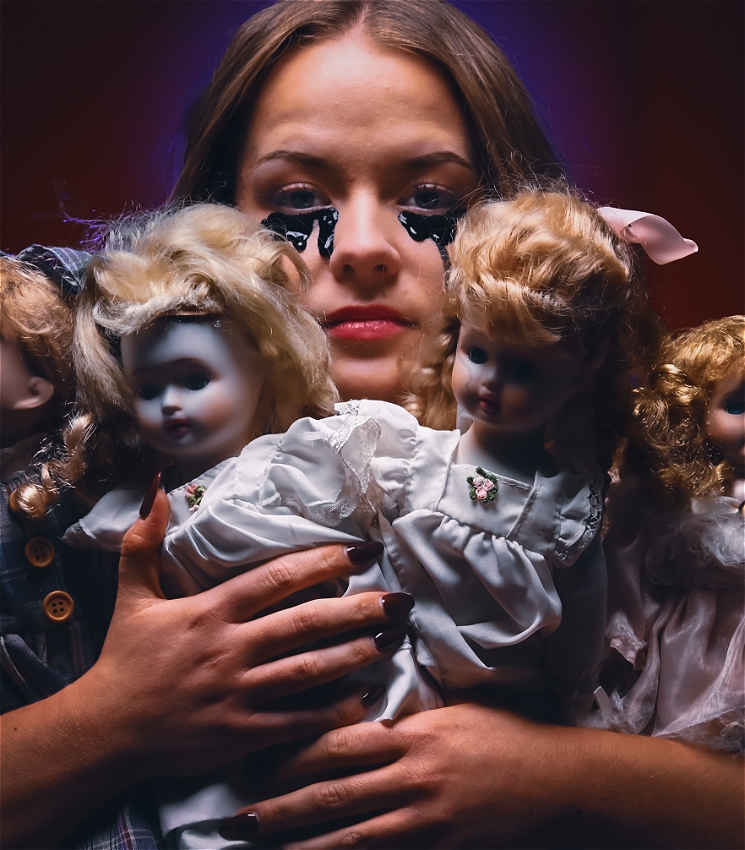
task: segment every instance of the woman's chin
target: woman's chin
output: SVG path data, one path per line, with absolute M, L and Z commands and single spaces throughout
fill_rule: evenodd
M 344 401 L 361 398 L 377 399 L 400 404 L 405 394 L 396 360 L 383 357 L 378 359 L 353 360 L 355 359 L 335 359 L 331 369 L 331 376 L 339 391 L 341 397 Z

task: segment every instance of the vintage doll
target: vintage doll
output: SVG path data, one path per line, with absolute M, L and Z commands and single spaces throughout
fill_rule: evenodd
M 79 515 L 71 493 L 60 491 L 57 467 L 59 432 L 75 392 L 71 356 L 73 329 L 72 303 L 90 255 L 79 251 L 35 245 L 16 256 L 0 256 L 0 394 L 2 530 L 0 573 L 2 580 L 2 635 L 0 642 L 2 712 L 15 709 L 53 694 L 84 673 L 96 658 L 104 635 L 96 630 L 95 616 L 86 607 L 82 588 L 90 574 L 87 557 L 61 543 L 61 534 Z
M 745 316 L 736 316 L 707 322 L 672 339 L 666 346 L 650 387 L 636 391 L 635 417 L 619 478 L 609 498 L 610 530 L 606 542 L 611 580 L 608 630 L 609 656 L 602 679 L 607 694 L 591 724 L 632 732 L 679 738 L 726 750 L 741 751 L 745 748 L 745 599 L 743 595 L 745 555 Z

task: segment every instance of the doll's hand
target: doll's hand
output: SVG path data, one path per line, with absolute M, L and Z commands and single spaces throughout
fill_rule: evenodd
M 359 720 L 366 710 L 361 703 L 365 688 L 337 703 L 323 708 L 290 710 L 270 705 L 277 699 L 329 681 L 376 660 L 394 648 L 388 645 L 404 639 L 404 629 L 385 615 L 381 593 L 367 593 L 343 599 L 318 599 L 259 617 L 260 613 L 298 590 L 354 571 L 375 557 L 362 546 L 349 551 L 340 546 L 325 547 L 276 559 L 197 596 L 166 601 L 158 586 L 158 550 L 167 522 L 168 502 L 160 490 L 148 520 L 138 520 L 123 541 L 117 604 L 100 661 L 95 665 L 98 696 L 105 706 L 106 728 L 100 733 L 121 735 L 122 757 L 135 762 L 141 776 L 191 774 L 209 769 L 276 743 L 306 737 Z M 342 644 L 288 655 L 316 640 L 367 627 L 369 631 Z M 383 652 L 376 647 L 372 634 L 384 631 Z
M 355 769 L 356 774 L 317 783 L 257 805 L 225 823 L 222 832 L 228 838 L 271 836 L 272 846 L 287 840 L 287 846 L 307 848 L 358 847 L 483 847 L 514 846 L 562 812 L 565 800 L 552 786 L 553 759 L 564 754 L 564 733 L 574 731 L 538 725 L 498 709 L 472 704 L 459 704 L 407 717 L 391 725 L 367 723 L 330 732 L 294 756 L 279 769 L 275 782 L 308 782 L 332 771 Z M 338 830 L 340 817 L 361 821 Z M 322 830 L 324 834 L 310 840 L 306 837 Z M 302 835 L 306 840 L 290 840 Z

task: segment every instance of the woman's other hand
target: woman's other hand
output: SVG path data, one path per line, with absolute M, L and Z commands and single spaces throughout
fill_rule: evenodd
M 385 594 L 372 592 L 347 598 L 319 599 L 261 616 L 261 612 L 303 588 L 350 573 L 372 561 L 377 544 L 325 547 L 276 559 L 195 597 L 165 600 L 158 584 L 159 549 L 168 519 L 168 498 L 158 490 L 150 514 L 134 524 L 123 543 L 117 604 L 100 660 L 81 678 L 53 696 L 2 717 L 2 809 L 4 846 L 56 846 L 105 802 L 139 780 L 153 776 L 197 774 L 273 744 L 315 735 L 361 719 L 374 696 L 363 688 L 326 707 L 290 709 L 271 705 L 275 700 L 334 679 L 391 653 L 405 632 L 395 619 L 396 605 L 382 605 Z M 356 634 L 345 643 L 294 653 L 305 645 L 352 630 Z
M 743 758 L 670 740 L 539 724 L 494 707 L 465 703 L 406 717 L 392 725 L 368 723 L 332 731 L 294 755 L 275 775 L 276 789 L 289 782 L 308 786 L 251 807 L 222 826 L 225 837 L 258 839 L 271 835 L 271 846 L 302 848 L 365 847 L 369 848 L 609 847 L 741 847 L 743 843 Z

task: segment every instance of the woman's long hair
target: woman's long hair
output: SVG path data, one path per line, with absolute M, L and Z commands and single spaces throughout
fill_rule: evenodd
M 502 51 L 481 28 L 445 0 L 283 0 L 252 16 L 234 35 L 211 81 L 191 112 L 183 169 L 171 197 L 192 202 L 215 201 L 235 206 L 240 159 L 251 113 L 263 84 L 275 64 L 289 49 L 321 43 L 357 29 L 377 44 L 409 53 L 429 61 L 444 74 L 462 108 L 467 130 L 473 145 L 476 169 L 481 176 L 481 187 L 487 196 L 509 196 L 527 180 L 552 179 L 562 176 L 556 157 L 533 111 L 529 95 Z

